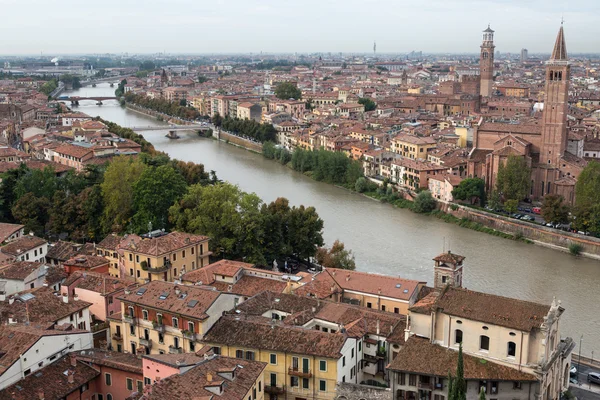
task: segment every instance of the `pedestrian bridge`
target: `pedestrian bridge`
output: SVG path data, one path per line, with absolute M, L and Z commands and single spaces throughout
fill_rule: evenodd
M 147 131 L 164 130 L 173 131 L 194 130 L 206 130 L 211 129 L 207 126 L 195 125 L 177 125 L 173 126 L 140 126 L 128 127 L 134 131 Z

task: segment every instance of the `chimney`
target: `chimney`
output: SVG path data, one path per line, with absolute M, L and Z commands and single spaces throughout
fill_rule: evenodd
M 69 303 L 69 297 L 67 293 L 66 293 L 64 294 L 63 294 L 62 298 L 64 303 Z
M 78 294 L 74 294 L 74 297 L 73 297 L 75 301 L 78 301 L 79 299 Z
M 38 389 L 38 399 L 40 400 L 44 400 L 45 396 L 44 395 L 44 391 L 40 389 L 39 391 Z
M 75 372 L 74 371 L 70 371 L 67 373 L 68 383 L 74 383 L 74 376 Z
M 179 295 L 181 292 L 179 286 L 175 286 L 174 290 L 175 290 L 176 295 Z
M 14 300 L 14 296 L 10 296 L 9 299 L 9 304 L 13 304 L 15 299 Z
M 4 301 L 6 300 L 6 296 L 4 292 L 1 294 L 0 295 L 0 301 Z
M 71 353 L 70 356 L 70 360 L 71 366 L 76 367 L 77 365 L 77 359 L 75 354 L 73 353 Z
M 208 373 L 206 376 L 206 378 L 208 382 L 212 382 L 212 377 L 213 377 L 211 373 Z
M 379 319 L 377 319 L 376 324 L 376 331 L 377 335 L 380 335 L 380 323 Z
M 346 276 L 346 281 L 349 281 L 350 280 L 350 276 L 349 272 Z

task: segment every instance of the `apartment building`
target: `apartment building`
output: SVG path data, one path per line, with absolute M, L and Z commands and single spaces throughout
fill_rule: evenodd
M 426 160 L 428 151 L 436 147 L 436 141 L 430 137 L 420 137 L 401 133 L 391 139 L 390 146 L 390 150 L 395 153 L 411 159 L 421 159 Z
M 222 293 L 214 289 L 200 286 L 187 286 L 161 281 L 153 281 L 132 291 L 127 288 L 123 295 L 116 298 L 121 301 L 121 313 L 109 316 L 112 335 L 112 349 L 131 353 L 154 354 L 193 352 L 199 349 L 198 343 L 223 313 L 230 310 L 236 306 L 236 296 L 229 293 Z

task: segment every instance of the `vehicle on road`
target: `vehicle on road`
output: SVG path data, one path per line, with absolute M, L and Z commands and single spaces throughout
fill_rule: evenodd
M 536 214 L 540 215 L 541 213 L 541 208 L 539 207 L 534 207 L 533 209 L 532 207 L 532 211 L 535 215 Z
M 593 383 L 600 384 L 600 373 L 593 372 L 589 372 L 591 373 L 588 373 L 587 380 L 588 382 Z
M 577 368 L 574 366 L 572 366 L 570 370 L 570 372 L 569 370 L 571 376 L 577 376 Z
M 529 215 L 525 215 L 520 219 L 527 221 L 535 221 L 535 217 Z

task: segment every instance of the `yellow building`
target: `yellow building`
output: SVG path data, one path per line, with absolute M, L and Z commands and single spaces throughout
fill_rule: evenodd
M 457 141 L 458 146 L 463 148 L 467 147 L 467 143 L 468 139 L 469 131 L 470 128 L 466 127 L 461 127 L 457 126 L 454 133 L 459 137 L 458 143 Z
M 140 283 L 157 280 L 172 282 L 185 272 L 201 268 L 209 263 L 209 257 L 212 253 L 208 249 L 209 237 L 178 232 L 165 233 L 159 231 L 155 234 L 149 234 L 142 237 L 131 235 L 127 236 L 120 244 L 119 266 L 122 275 L 134 277 Z
M 212 346 L 215 353 L 230 357 L 266 362 L 265 377 L 265 391 L 271 399 L 284 398 L 290 400 L 312 399 L 317 400 L 333 400 L 336 395 L 336 382 L 360 383 L 358 379 L 358 364 L 357 341 L 339 332 L 333 333 L 285 325 L 263 317 L 253 317 L 242 315 L 228 315 L 222 317 L 204 337 L 205 344 Z
M 117 351 L 122 351 L 131 353 L 154 354 L 193 352 L 200 348 L 199 343 L 205 334 L 224 312 L 229 311 L 237 305 L 239 296 L 229 293 L 224 293 L 205 287 L 180 285 L 167 282 L 153 281 L 132 291 L 128 290 L 118 298 L 121 302 L 121 313 L 109 317 L 112 336 L 112 348 Z
M 390 150 L 395 153 L 411 159 L 427 159 L 427 153 L 429 149 L 436 148 L 436 143 L 434 139 L 430 137 L 420 137 L 401 133 L 391 139 Z
M 96 251 L 98 256 L 102 256 L 109 261 L 109 275 L 115 277 L 121 277 L 119 267 L 119 256 L 118 252 L 119 246 L 124 237 L 120 236 L 113 233 L 104 238 L 101 242 L 96 245 Z

